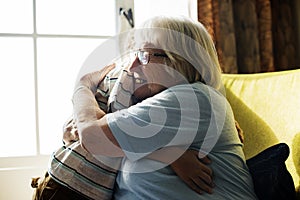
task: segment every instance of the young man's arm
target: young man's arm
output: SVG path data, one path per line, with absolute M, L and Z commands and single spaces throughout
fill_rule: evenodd
M 213 179 L 213 173 L 209 165 L 212 161 L 206 156 L 200 159 L 199 156 L 199 152 L 191 149 L 185 150 L 179 147 L 168 147 L 156 151 L 147 156 L 148 158 L 168 164 L 169 164 L 176 174 L 192 189 L 198 193 L 202 194 L 206 192 L 211 194 L 214 186 Z

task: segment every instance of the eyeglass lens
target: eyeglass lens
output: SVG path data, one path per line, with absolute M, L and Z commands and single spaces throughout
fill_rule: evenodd
M 141 64 L 145 65 L 148 64 L 149 60 L 149 52 L 143 51 L 138 51 L 137 54 L 139 60 Z

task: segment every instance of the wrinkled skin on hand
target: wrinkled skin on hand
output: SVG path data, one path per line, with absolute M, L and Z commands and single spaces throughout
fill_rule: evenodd
M 77 128 L 75 120 L 74 120 L 72 116 L 71 118 L 67 120 L 63 127 L 63 141 L 65 145 L 67 145 L 71 143 L 75 142 L 79 140 L 79 137 Z

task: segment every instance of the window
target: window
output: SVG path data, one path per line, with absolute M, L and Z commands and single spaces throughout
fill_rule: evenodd
M 135 24 L 138 25 L 148 18 L 158 15 L 170 15 L 174 14 L 179 15 L 189 16 L 189 1 L 187 0 L 176 0 L 176 4 L 174 1 L 168 0 L 134 0 L 135 14 Z
M 34 64 L 33 43 L 33 39 L 28 37 L 0 37 L 0 53 L 1 57 L 0 62 L 0 72 L 2 76 L 0 80 L 1 99 L 0 110 L 1 129 L 0 136 L 3 142 L 0 146 L 0 156 L 2 157 L 6 156 L 35 155 L 35 139 L 36 135 L 35 116 L 35 98 L 34 75 Z
M 36 26 L 38 34 L 48 34 L 79 35 L 90 35 L 107 36 L 111 36 L 116 34 L 116 20 L 115 3 L 114 1 L 98 0 L 62 0 L 36 0 Z
M 1 129 L 0 136 L 4 142 L 0 146 L 0 157 L 14 157 L 27 156 L 48 155 L 56 148 L 61 145 L 62 127 L 64 122 L 72 113 L 71 97 L 74 83 L 81 66 L 90 53 L 98 46 L 108 38 L 117 34 L 119 24 L 119 8 L 123 6 L 134 9 L 135 25 L 154 15 L 169 14 L 191 15 L 190 4 L 196 0 L 178 0 L 175 5 L 172 0 L 129 0 L 123 1 L 89 0 L 4 0 L 0 3 L 0 72 L 2 76 L 0 80 L 1 98 L 0 111 Z
M 29 183 L 31 177 L 41 175 L 45 172 L 49 156 L 57 147 L 61 146 L 62 128 L 64 122 L 72 113 L 71 97 L 74 83 L 83 62 L 95 48 L 112 36 L 116 35 L 121 28 L 120 23 L 124 21 L 119 14 L 119 8 L 133 8 L 136 25 L 153 15 L 168 14 L 192 15 L 189 5 L 194 5 L 197 0 L 177 0 L 174 5 L 174 0 L 74 0 L 3 0 L 0 3 L 0 72 L 1 76 L 0 83 L 1 100 L 0 107 L 1 132 L 0 159 L 0 185 L 2 189 L 0 199 L 24 199 L 24 195 L 30 197 L 32 193 Z M 21 188 L 16 194 L 13 188 Z
M 0 49 L 1 57 L 0 61 L 2 77 L 0 81 L 2 94 L 0 118 L 2 122 L 1 138 L 5 141 L 0 147 L 0 157 L 23 156 L 31 156 L 50 153 L 61 144 L 62 125 L 67 118 L 72 113 L 71 94 L 76 75 L 87 56 L 102 42 L 109 37 L 116 34 L 116 8 L 114 1 L 96 0 L 79 0 L 75 1 L 67 0 L 62 1 L 56 0 L 8 0 L 0 2 Z

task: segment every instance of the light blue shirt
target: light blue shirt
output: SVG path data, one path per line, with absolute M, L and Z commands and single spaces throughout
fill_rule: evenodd
M 228 199 L 232 200 L 237 199 L 250 200 L 257 199 L 254 192 L 252 180 L 246 164 L 241 144 L 235 126 L 233 114 L 229 104 L 224 96 L 212 88 L 201 83 L 195 83 L 190 85 L 186 84 L 172 87 L 127 109 L 115 112 L 107 115 L 108 124 L 114 136 L 127 156 L 123 159 L 122 168 L 117 177 L 117 185 L 115 193 L 115 199 L 119 200 L 152 199 L 192 200 L 199 199 Z M 207 154 L 212 161 L 211 167 L 214 173 L 214 179 L 215 187 L 212 194 L 207 194 L 199 195 L 187 186 L 173 171 L 170 167 L 165 164 L 145 158 L 153 151 L 164 148 L 169 146 L 179 146 L 183 148 L 191 148 L 196 149 L 203 154 Z

